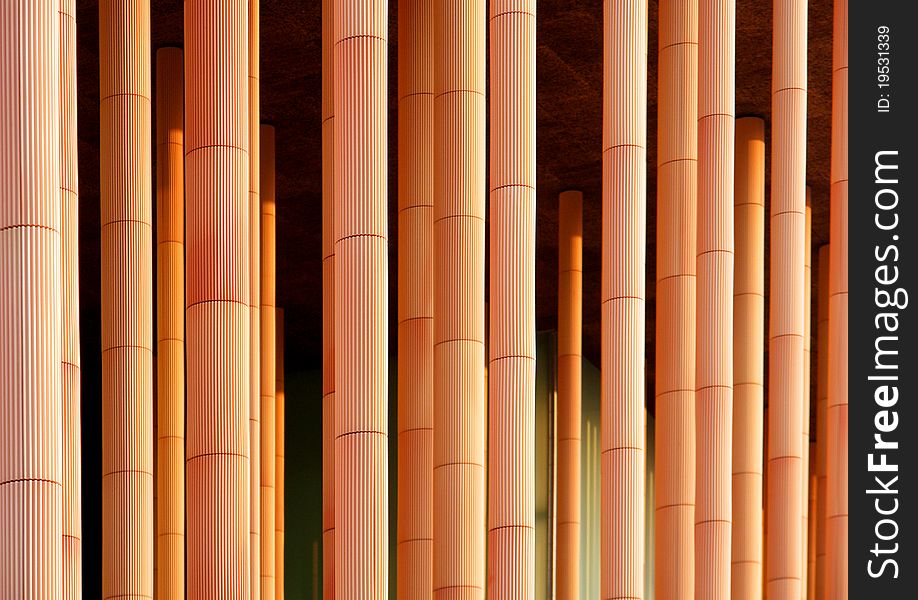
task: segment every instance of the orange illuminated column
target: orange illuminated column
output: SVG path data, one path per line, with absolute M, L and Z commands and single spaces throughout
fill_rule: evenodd
M 828 392 L 828 379 L 829 297 L 830 244 L 819 247 L 817 271 L 817 337 L 816 374 L 817 378 L 816 435 L 817 448 L 816 453 L 817 498 L 816 511 L 816 542 L 815 599 L 821 600 L 825 598 L 826 523 L 826 501 L 827 434 L 826 419 Z
M 484 279 L 485 268 L 486 76 L 486 3 L 482 0 L 436 2 L 434 20 L 434 200 L 434 406 L 433 589 L 435 598 L 450 599 L 460 596 L 469 600 L 485 598 L 486 441 Z
M 583 249 L 582 226 L 582 193 L 578 191 L 564 191 L 559 196 L 558 354 L 557 471 L 557 570 L 556 591 L 558 600 L 580 600 L 581 481 L 582 314 Z
M 731 567 L 732 598 L 754 600 L 762 598 L 763 506 L 762 481 L 763 462 L 764 316 L 765 152 L 765 127 L 762 118 L 749 117 L 736 120 L 736 146 L 734 191 L 735 247 L 733 360 L 734 394 L 732 472 L 733 529 Z
M 659 69 L 657 182 L 656 361 L 656 433 L 655 523 L 654 557 L 655 596 L 661 600 L 680 600 L 693 597 L 694 585 L 695 427 L 696 225 L 697 171 L 697 0 L 662 0 L 659 6 Z
M 250 331 L 249 156 L 247 39 L 248 1 L 243 0 L 215 3 L 204 0 L 185 0 L 186 177 L 186 236 L 187 444 L 186 480 L 187 490 L 187 598 L 249 598 L 251 594 L 251 551 L 250 524 Z
M 151 104 L 150 17 L 148 0 L 111 0 L 100 3 L 100 146 L 102 378 L 103 452 L 102 543 L 103 597 L 153 597 L 153 559 L 152 320 L 152 257 Z
M 65 477 L 62 466 L 63 438 L 62 393 L 62 288 L 62 227 L 61 192 L 62 181 L 61 142 L 65 135 L 61 115 L 73 111 L 61 104 L 59 39 L 61 23 L 56 2 L 21 2 L 16 10 L 4 8 L 0 23 L 0 48 L 4 82 L 0 89 L 0 156 L 4 157 L 0 182 L 0 371 L 0 543 L 0 597 L 54 599 L 62 597 L 62 485 Z
M 275 500 L 275 560 L 276 598 L 280 600 L 284 599 L 284 540 L 285 528 L 284 515 L 285 477 L 285 409 L 284 386 L 284 316 L 283 309 L 275 308 L 275 331 L 276 335 L 275 376 L 276 419 L 275 482 L 276 489 Z
M 848 32 L 848 0 L 835 0 L 833 39 L 833 85 L 830 223 L 830 238 L 831 242 L 829 275 L 828 394 L 826 417 L 827 435 L 826 540 L 826 600 L 846 600 L 848 596 L 848 386 Z
M 768 537 L 766 583 L 768 600 L 799 600 L 805 561 L 801 546 L 804 491 L 802 432 L 804 370 L 805 236 L 806 91 L 807 49 L 806 45 L 807 3 L 803 0 L 777 0 L 774 4 L 774 26 L 772 100 L 773 127 L 772 134 L 770 248 L 769 389 L 768 496 L 766 502 L 768 517 Z
M 801 560 L 805 561 L 801 574 L 800 599 L 806 600 L 808 587 L 808 567 L 809 563 L 808 552 L 810 467 L 810 375 L 811 339 L 811 312 L 812 250 L 811 226 L 812 220 L 811 187 L 805 186 L 805 240 L 803 248 L 804 254 L 804 293 L 803 360 L 803 372 L 801 424 L 802 429 L 801 504 L 802 517 L 801 526 Z
M 725 599 L 730 597 L 732 510 L 733 345 L 734 227 L 734 70 L 735 0 L 701 0 L 699 4 L 699 79 L 697 261 L 696 426 L 695 593 L 696 600 Z
M 263 464 L 261 430 L 263 426 L 261 419 L 261 351 L 263 344 L 259 344 L 261 321 L 260 309 L 261 299 L 261 211 L 259 171 L 261 167 L 260 154 L 260 48 L 259 43 L 260 29 L 259 0 L 248 0 L 248 97 L 249 173 L 248 188 L 249 210 L 249 264 L 250 272 L 249 287 L 250 357 L 250 414 L 249 418 L 251 463 L 250 493 L 251 599 L 256 600 L 261 596 L 263 570 L 262 565 L 263 553 L 259 550 L 266 541 L 261 536 L 262 514 L 261 500 L 262 488 L 261 464 Z M 266 458 L 273 464 L 273 452 Z
M 645 403 L 644 394 L 646 206 L 647 2 L 643 0 L 624 2 L 605 0 L 604 5 L 603 148 L 602 301 L 601 425 L 602 433 L 601 484 L 602 488 L 601 579 L 601 597 L 642 599 L 644 595 L 645 447 Z
M 809 456 L 810 468 L 808 486 L 808 509 L 809 515 L 807 533 L 807 586 L 805 598 L 815 600 L 816 575 L 816 560 L 817 488 L 818 482 L 815 470 L 816 460 L 816 444 L 813 440 L 809 445 Z
M 490 161 L 489 170 L 490 244 L 488 403 L 489 409 L 488 490 L 488 598 L 531 600 L 535 593 L 535 244 L 536 215 L 536 0 L 491 1 L 489 16 L 491 102 L 490 107 Z
M 399 117 L 398 308 L 398 488 L 397 573 L 398 597 L 403 600 L 430 599 L 432 592 L 433 363 L 433 84 L 433 3 L 429 0 L 399 0 L 399 54 L 398 73 Z
M 178 48 L 162 48 L 157 51 L 156 59 L 157 161 L 157 349 L 157 447 L 156 484 L 157 495 L 156 552 L 156 587 L 159 595 L 165 598 L 181 598 L 185 591 L 185 408 L 185 228 L 183 51 Z
M 335 160 L 334 179 L 335 281 L 335 353 L 335 528 L 335 592 L 342 599 L 384 598 L 388 588 L 388 364 L 387 137 L 387 57 L 388 1 L 384 0 L 370 4 L 356 0 L 335 0 L 334 15 L 335 109 L 334 146 Z
M 261 451 L 260 455 L 261 495 L 260 501 L 261 523 L 261 596 L 263 600 L 274 600 L 275 588 L 275 462 L 276 453 L 275 440 L 275 354 L 276 350 L 275 329 L 275 295 L 276 285 L 275 262 L 275 225 L 276 219 L 275 196 L 275 129 L 270 126 L 261 124 L 260 133 L 261 142 L 260 181 L 260 254 L 261 264 L 260 357 Z

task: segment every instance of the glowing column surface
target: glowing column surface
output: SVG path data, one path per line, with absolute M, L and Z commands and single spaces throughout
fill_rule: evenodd
M 276 586 L 275 595 L 278 600 L 284 600 L 284 545 L 285 523 L 284 517 L 285 477 L 285 409 L 284 386 L 284 316 L 283 309 L 275 308 L 275 334 L 276 339 L 275 370 L 276 427 L 275 492 L 275 571 Z
M 434 419 L 433 580 L 434 598 L 482 599 L 485 593 L 486 428 L 484 315 L 486 147 L 486 2 L 482 0 L 462 0 L 436 3 L 434 45 L 434 192 Z
M 0 88 L 0 156 L 4 157 L 0 175 L 0 357 L 0 496 L 0 598 L 56 599 L 62 597 L 62 452 L 63 434 L 62 391 L 62 266 L 61 155 L 59 151 L 62 137 L 58 1 L 45 3 L 29 2 L 4 4 L 0 16 L 0 70 L 4 83 Z
M 150 12 L 148 0 L 111 0 L 100 3 L 100 145 L 102 381 L 102 442 L 103 454 L 102 541 L 103 597 L 152 598 L 153 588 L 153 428 L 152 237 Z
M 848 143 L 848 0 L 834 0 L 833 68 L 830 233 L 828 368 L 828 395 L 826 415 L 827 433 L 827 468 L 826 507 L 827 519 L 826 596 L 826 600 L 847 600 L 848 594 L 848 437 Z
M 817 498 L 816 511 L 816 545 L 815 598 L 821 600 L 825 598 L 826 523 L 827 431 L 826 423 L 828 392 L 828 381 L 829 297 L 830 245 L 825 244 L 819 248 L 817 270 L 817 339 L 816 374 L 817 378 L 816 437 L 817 448 L 816 453 Z
M 801 423 L 802 430 L 801 501 L 802 518 L 801 523 L 801 558 L 806 566 L 801 571 L 800 599 L 807 600 L 809 559 L 808 554 L 810 465 L 810 387 L 811 375 L 810 370 L 811 348 L 811 324 L 812 240 L 811 232 L 812 224 L 811 187 L 805 186 L 805 240 L 803 248 L 804 254 L 804 289 L 803 361 L 803 373 Z
M 162 48 L 157 51 L 156 60 L 157 94 L 156 100 L 157 120 L 157 208 L 157 368 L 156 563 L 156 595 L 166 598 L 182 598 L 185 591 L 185 264 L 185 220 L 183 51 L 178 48 Z
M 698 17 L 697 0 L 663 0 L 659 6 L 659 77 L 657 183 L 657 222 L 656 387 L 656 447 L 654 572 L 656 597 L 662 600 L 691 600 L 694 590 L 695 427 L 696 223 L 697 195 L 697 23 Z
M 388 335 L 387 164 L 387 51 L 388 1 L 382 0 L 369 4 L 356 0 L 335 0 L 334 13 L 335 110 L 334 144 L 335 162 L 334 177 L 335 283 L 335 391 L 335 589 L 338 599 L 385 598 L 388 590 L 388 373 Z
M 732 477 L 733 380 L 734 195 L 735 0 L 701 0 L 699 4 L 699 77 L 697 259 L 696 426 L 695 593 L 696 600 L 728 599 L 731 591 Z
M 601 408 L 602 468 L 601 599 L 627 598 L 640 599 L 644 596 L 645 443 L 644 354 L 645 318 L 646 203 L 647 0 L 604 1 L 603 150 L 602 321 Z
M 583 278 L 582 193 L 578 191 L 564 191 L 559 196 L 558 360 L 557 435 L 557 570 L 556 591 L 558 600 L 580 600 L 581 481 L 581 411 L 582 389 L 582 286 Z
M 187 496 L 187 598 L 251 598 L 251 551 L 250 521 L 250 327 L 249 308 L 250 276 L 248 79 L 247 74 L 248 1 L 240 0 L 218 3 L 202 0 L 185 0 L 186 175 L 186 219 L 187 453 L 186 474 Z
M 803 465 L 802 431 L 805 291 L 804 286 L 807 47 L 807 3 L 803 0 L 777 0 L 774 4 L 774 26 L 772 100 L 773 127 L 772 136 L 770 245 L 769 392 L 769 433 L 767 465 L 769 484 L 766 509 L 768 513 L 768 537 L 766 583 L 768 600 L 799 600 L 805 559 L 801 551 Z
M 261 497 L 263 485 L 261 472 L 263 443 L 262 437 L 261 398 L 263 385 L 260 373 L 263 360 L 261 354 L 264 344 L 261 334 L 261 229 L 260 172 L 261 166 L 260 151 L 260 0 L 248 0 L 248 117 L 249 169 L 248 191 L 249 207 L 249 262 L 250 276 L 249 283 L 250 363 L 250 413 L 249 417 L 250 437 L 250 498 L 251 596 L 253 600 L 260 598 L 264 587 L 262 562 L 264 553 L 261 549 L 267 541 L 261 535 L 262 515 Z M 274 452 L 267 457 L 273 466 Z
M 399 127 L 398 330 L 398 462 L 398 522 L 397 541 L 398 597 L 403 600 L 430 598 L 432 593 L 433 395 L 433 123 L 433 3 L 429 0 L 399 0 L 399 61 L 398 65 Z
M 738 599 L 759 600 L 763 592 L 763 488 L 764 334 L 765 283 L 764 279 L 765 191 L 765 125 L 761 118 L 749 117 L 736 120 L 735 178 L 734 189 L 735 249 L 733 359 L 734 394 L 732 472 L 733 531 L 731 557 L 731 598 Z

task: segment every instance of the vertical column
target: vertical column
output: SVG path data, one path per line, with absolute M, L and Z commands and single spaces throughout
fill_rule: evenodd
M 183 51 L 178 48 L 162 48 L 157 51 L 156 59 L 157 163 L 157 349 L 157 459 L 156 472 L 157 508 L 156 583 L 157 595 L 166 598 L 181 598 L 185 592 L 185 254 L 184 120 Z
M 150 13 L 148 0 L 108 0 L 100 3 L 100 146 L 101 262 L 103 466 L 103 551 L 103 597 L 151 598 L 153 590 L 152 361 L 152 237 Z
M 807 586 L 805 599 L 816 600 L 816 555 L 817 497 L 818 478 L 816 472 L 816 441 L 811 441 L 809 445 L 809 460 L 810 464 L 808 486 L 808 508 L 809 518 L 807 522 L 807 544 L 806 548 L 807 558 Z
M 335 529 L 335 591 L 342 600 L 361 598 L 385 598 L 388 590 L 388 360 L 387 139 L 387 59 L 388 1 L 382 0 L 369 4 L 356 0 L 335 0 L 334 12 L 335 112 L 334 226 L 335 236 L 335 339 Z
M 805 238 L 803 249 L 804 257 L 804 265 L 803 358 L 802 362 L 803 372 L 801 423 L 802 433 L 801 455 L 802 460 L 801 471 L 801 510 L 802 514 L 801 529 L 801 560 L 805 562 L 801 572 L 800 599 L 806 600 L 808 587 L 808 548 L 809 516 L 810 442 L 810 419 L 811 413 L 810 400 L 811 376 L 810 372 L 811 352 L 811 326 L 812 238 L 811 234 L 812 222 L 811 187 L 805 186 L 805 224 L 804 228 Z
M 583 277 L 582 193 L 578 191 L 565 191 L 559 195 L 559 247 L 558 305 L 557 456 L 558 460 L 557 479 L 557 575 L 556 592 L 559 600 L 580 600 L 581 480 L 581 423 L 582 367 L 582 288 Z
M 765 128 L 763 119 L 750 117 L 736 120 L 736 144 L 734 196 L 735 256 L 733 356 L 734 393 L 732 475 L 733 531 L 731 557 L 731 598 L 757 600 L 762 597 L 763 508 L 762 479 L 763 464 L 764 328 L 765 287 L 764 283 L 765 185 Z
M 284 579 L 285 493 L 285 407 L 284 384 L 284 309 L 275 308 L 276 365 L 275 374 L 276 423 L 275 476 L 276 493 L 275 498 L 275 570 L 276 588 L 275 593 L 277 600 L 284 600 Z
M 205 0 L 185 0 L 186 173 L 186 220 L 187 436 L 186 453 L 188 598 L 251 598 L 251 552 L 250 523 L 250 323 L 249 312 L 250 272 L 248 74 L 247 62 L 248 0 L 215 3 Z
M 612 1 L 604 0 L 603 97 L 602 354 L 601 372 L 602 434 L 602 480 L 601 597 L 605 599 L 622 598 L 640 599 L 644 596 L 645 422 L 644 374 L 646 209 L 647 0 Z
M 774 29 L 772 89 L 771 238 L 769 345 L 769 435 L 768 462 L 769 492 L 767 500 L 768 526 L 767 596 L 772 600 L 798 600 L 801 595 L 802 572 L 805 567 L 801 546 L 803 465 L 802 426 L 805 291 L 804 286 L 807 38 L 807 3 L 803 0 L 776 0 L 774 4 Z
M 485 598 L 486 429 L 484 315 L 486 143 L 486 1 L 480 0 L 435 3 L 434 34 L 434 266 L 434 463 L 433 586 L 435 598 L 450 599 L 460 595 L 471 600 Z
M 275 129 L 271 126 L 261 124 L 260 131 L 260 255 L 261 299 L 260 322 L 260 357 L 261 451 L 260 455 L 261 495 L 260 501 L 261 513 L 261 596 L 263 600 L 274 600 L 275 590 L 275 456 L 276 452 L 275 435 L 275 354 L 276 348 L 275 331 L 276 253 L 275 158 Z
M 262 382 L 260 371 L 262 362 L 261 321 L 260 307 L 261 301 L 261 231 L 260 166 L 260 0 L 248 0 L 248 122 L 249 168 L 248 192 L 249 206 L 249 261 L 250 277 L 249 281 L 250 363 L 250 414 L 249 418 L 251 459 L 250 494 L 251 596 L 255 600 L 261 597 L 263 566 L 261 549 L 266 541 L 261 534 L 263 509 L 261 505 L 262 485 L 261 466 L 263 462 L 261 428 L 261 406 Z M 273 464 L 273 452 L 266 458 Z
M 399 49 L 398 76 L 399 118 L 398 307 L 398 490 L 397 573 L 398 597 L 403 600 L 430 599 L 432 592 L 433 405 L 433 111 L 433 3 L 429 0 L 399 0 Z
M 729 598 L 732 519 L 733 333 L 734 243 L 734 146 L 735 74 L 735 0 L 700 0 L 699 5 L 699 73 L 697 263 L 696 416 L 697 451 L 696 457 L 695 566 L 695 596 L 697 600 Z
M 661 600 L 691 600 L 694 590 L 695 430 L 696 222 L 697 198 L 698 0 L 662 0 L 659 5 L 659 63 L 657 186 L 656 354 L 655 486 L 655 596 Z
M 58 1 L 5 3 L 0 10 L 0 126 L 0 270 L 0 412 L 0 532 L 0 597 L 54 600 L 62 596 L 62 487 L 65 477 L 62 466 L 63 439 L 62 386 L 62 231 L 61 188 L 63 182 L 60 146 L 63 135 L 61 93 Z
M 817 340 L 816 373 L 817 377 L 816 438 L 817 445 L 816 458 L 817 487 L 816 532 L 816 576 L 815 599 L 820 600 L 826 599 L 826 587 L 825 566 L 827 550 L 826 544 L 827 472 L 827 422 L 826 424 L 829 375 L 828 371 L 829 309 L 830 244 L 825 244 L 819 248 L 817 270 Z
M 499 599 L 534 599 L 535 590 L 535 242 L 536 218 L 536 0 L 493 0 L 489 3 L 490 65 L 491 74 L 489 195 L 490 215 L 490 248 L 488 401 L 489 411 L 488 486 L 488 597 Z

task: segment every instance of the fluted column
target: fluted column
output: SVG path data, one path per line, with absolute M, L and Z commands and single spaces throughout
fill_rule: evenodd
M 399 600 L 427 600 L 432 596 L 433 394 L 433 78 L 433 2 L 429 0 L 399 0 L 399 52 L 398 75 L 399 118 L 398 307 L 398 478 L 397 584 Z
M 157 51 L 156 59 L 157 161 L 156 209 L 157 213 L 157 415 L 156 514 L 156 588 L 158 596 L 164 598 L 182 598 L 185 592 L 185 244 L 184 118 L 183 51 L 178 48 L 162 48 Z
M 434 34 L 434 293 L 434 458 L 433 588 L 435 598 L 448 599 L 461 595 L 469 599 L 482 599 L 485 593 L 486 457 L 485 343 L 484 332 L 486 101 L 486 1 L 480 0 L 435 3 Z
M 284 309 L 275 308 L 275 331 L 276 343 L 275 366 L 276 445 L 275 452 L 275 572 L 276 586 L 275 595 L 278 600 L 284 600 L 285 512 L 285 420 L 284 373 Z
M 557 391 L 557 525 L 556 593 L 559 600 L 580 600 L 581 481 L 582 317 L 583 253 L 582 220 L 582 193 L 578 191 L 564 191 L 559 196 L 559 225 L 558 326 Z
M 0 89 L 0 156 L 5 157 L 0 170 L 0 396 L 0 579 L 0 597 L 54 600 L 62 597 L 62 487 L 65 478 L 63 464 L 62 353 L 62 228 L 61 187 L 67 180 L 62 176 L 61 143 L 65 134 L 61 114 L 69 108 L 61 103 L 59 2 L 4 3 L 0 11 L 0 55 L 4 82 Z
M 695 430 L 696 222 L 697 198 L 698 0 L 664 0 L 659 3 L 659 63 L 657 185 L 657 219 L 655 421 L 655 522 L 654 558 L 655 597 L 661 600 L 690 600 L 694 592 Z
M 100 146 L 102 378 L 102 482 L 102 589 L 104 597 L 152 598 L 153 588 L 153 562 L 152 317 L 152 284 L 151 77 L 149 0 L 109 0 L 99 3 L 100 78 Z
M 806 600 L 808 588 L 808 543 L 809 531 L 810 443 L 810 394 L 811 324 L 811 311 L 812 253 L 811 249 L 812 241 L 812 223 L 811 187 L 805 186 L 805 218 L 804 227 L 805 239 L 803 247 L 804 263 L 803 359 L 802 363 L 803 373 L 801 423 L 802 435 L 801 455 L 802 459 L 801 472 L 801 560 L 805 562 L 801 572 L 800 599 Z
M 802 431 L 805 291 L 804 286 L 807 45 L 807 3 L 803 0 L 776 0 L 774 4 L 774 30 L 772 87 L 771 238 L 769 345 L 769 445 L 768 452 L 769 492 L 767 500 L 768 526 L 767 597 L 771 600 L 800 599 L 805 558 L 801 551 L 803 464 Z
M 827 470 L 827 408 L 829 375 L 828 371 L 829 309 L 830 245 L 826 244 L 819 248 L 817 271 L 817 341 L 816 374 L 817 378 L 816 439 L 817 444 L 816 459 L 817 486 L 816 543 L 816 576 L 815 598 L 821 600 L 825 599 L 826 581 L 826 573 L 825 566 L 827 550 L 826 546 Z
M 816 441 L 811 441 L 809 445 L 809 461 L 810 465 L 808 485 L 808 510 L 809 518 L 807 522 L 807 543 L 806 547 L 807 565 L 807 584 L 805 598 L 816 600 L 816 550 L 817 504 L 818 500 L 817 495 L 818 477 L 816 471 Z
M 261 416 L 262 379 L 260 372 L 262 363 L 261 320 L 261 228 L 260 167 L 260 0 L 248 0 L 248 122 L 249 168 L 248 192 L 249 206 L 249 261 L 250 277 L 249 281 L 250 363 L 250 412 L 249 416 L 250 438 L 250 505 L 251 595 L 252 600 L 260 598 L 264 584 L 262 580 L 263 571 L 262 562 L 264 552 L 260 550 L 267 541 L 261 534 L 263 509 L 261 505 L 262 485 L 261 467 L 263 463 L 261 430 L 263 426 Z M 273 451 L 266 459 L 273 463 Z
M 387 56 L 388 2 L 384 0 L 370 4 L 356 0 L 335 0 L 334 13 L 335 110 L 334 144 L 335 252 L 335 391 L 335 592 L 343 600 L 386 597 L 388 586 L 388 262 L 387 231 Z
M 250 524 L 250 330 L 249 305 L 250 279 L 248 75 L 248 0 L 215 3 L 205 0 L 185 0 L 186 175 L 186 226 L 187 446 L 187 598 L 251 598 L 251 551 Z
M 646 204 L 647 0 L 604 0 L 603 149 L 602 299 L 601 468 L 602 509 L 601 558 L 601 598 L 605 600 L 621 598 L 641 599 L 644 595 L 645 440 L 645 369 L 644 362 L 645 306 Z
M 757 600 L 762 597 L 763 509 L 762 479 L 763 467 L 764 324 L 765 290 L 764 272 L 765 198 L 765 127 L 762 118 L 748 117 L 736 120 L 734 203 L 735 258 L 733 356 L 734 393 L 732 475 L 733 528 L 731 549 L 731 597 L 737 600 Z

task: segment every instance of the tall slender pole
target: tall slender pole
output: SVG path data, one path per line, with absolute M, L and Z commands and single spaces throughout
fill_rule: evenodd
M 827 462 L 827 409 L 829 375 L 828 370 L 829 360 L 828 351 L 829 329 L 829 288 L 830 266 L 830 244 L 819 247 L 817 271 L 817 358 L 816 362 L 817 376 L 817 385 L 816 434 L 817 448 L 816 457 L 817 467 L 816 564 L 816 578 L 815 599 L 822 600 L 826 597 L 826 554 Z
M 276 436 L 276 461 L 275 532 L 275 560 L 276 596 L 277 600 L 284 600 L 285 594 L 285 571 L 284 567 L 285 547 L 285 409 L 284 382 L 284 311 L 280 308 L 275 308 L 276 346 L 275 364 Z
M 263 581 L 262 548 L 267 541 L 262 534 L 262 508 L 261 504 L 262 486 L 261 466 L 263 461 L 261 455 L 263 443 L 261 438 L 262 420 L 261 396 L 262 392 L 261 367 L 262 363 L 261 322 L 260 308 L 261 302 L 261 229 L 260 170 L 261 166 L 260 149 L 260 0 L 248 0 L 248 117 L 249 173 L 248 193 L 249 207 L 249 288 L 250 374 L 250 415 L 249 420 L 250 434 L 251 470 L 250 489 L 251 599 L 256 600 L 262 596 Z M 273 463 L 273 452 L 266 458 Z
M 810 444 L 810 428 L 811 404 L 810 400 L 811 376 L 810 370 L 811 348 L 811 317 L 812 249 L 812 220 L 811 187 L 805 186 L 805 240 L 803 248 L 804 254 L 804 282 L 803 367 L 802 404 L 801 416 L 802 438 L 801 452 L 802 456 L 801 474 L 802 478 L 801 485 L 801 560 L 805 562 L 801 572 L 800 599 L 806 600 L 808 589 L 808 545 L 809 530 Z

